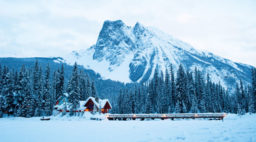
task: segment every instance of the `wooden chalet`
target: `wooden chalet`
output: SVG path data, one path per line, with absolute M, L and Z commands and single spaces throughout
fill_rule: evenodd
M 103 100 L 102 106 L 103 106 L 101 109 L 101 113 L 108 113 L 111 108 L 112 110 L 112 108 L 108 100 Z
M 108 113 L 111 108 L 112 108 L 109 101 L 106 99 L 102 100 L 98 98 L 90 97 L 85 101 L 84 107 L 86 107 L 85 111 L 94 112 L 96 111 L 97 112 L 101 111 L 99 112 L 103 113 Z
M 78 112 L 95 112 L 108 113 L 111 108 L 112 110 L 112 107 L 110 103 L 107 99 L 103 99 L 103 100 L 98 98 L 90 97 L 85 101 L 79 101 L 79 107 L 77 108 L 78 109 L 73 111 Z M 71 108 L 71 104 L 67 102 L 67 95 L 66 95 L 62 97 L 56 102 L 55 108 L 54 106 L 55 110 L 56 110 L 60 112 L 70 112 Z

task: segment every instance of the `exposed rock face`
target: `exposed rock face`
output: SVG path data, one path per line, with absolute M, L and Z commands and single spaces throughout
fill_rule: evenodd
M 171 63 L 175 71 L 181 63 L 187 70 L 192 70 L 196 67 L 205 73 L 209 73 L 213 81 L 218 82 L 230 89 L 234 87 L 236 82 L 241 79 L 246 83 L 250 83 L 250 70 L 251 66 L 233 62 L 227 59 L 205 52 L 198 51 L 188 44 L 181 41 L 156 29 L 145 27 L 139 23 L 136 23 L 134 27 L 127 26 L 120 20 L 115 21 L 105 21 L 101 30 L 96 44 L 89 49 L 85 49 L 84 51 L 74 52 L 71 56 L 65 59 L 70 63 L 76 61 L 80 64 L 101 74 L 104 78 L 121 81 L 122 82 L 144 82 L 152 78 L 156 67 L 161 71 L 164 72 L 169 69 Z

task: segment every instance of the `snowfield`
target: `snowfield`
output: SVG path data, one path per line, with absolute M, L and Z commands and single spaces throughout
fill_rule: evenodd
M 78 51 L 74 51 L 67 55 L 63 56 L 62 62 L 72 65 L 76 62 L 88 69 L 91 69 L 100 75 L 104 79 L 109 79 L 125 83 L 140 82 L 145 82 L 152 79 L 156 69 L 164 74 L 166 71 L 170 71 L 170 66 L 171 64 L 175 73 L 178 69 L 180 64 L 187 70 L 192 71 L 196 68 L 204 73 L 205 79 L 208 72 L 212 81 L 217 84 L 219 83 L 226 89 L 232 90 L 232 94 L 235 90 L 236 84 L 241 79 L 246 85 L 251 83 L 250 79 L 252 66 L 234 62 L 205 51 L 196 50 L 194 47 L 166 33 L 157 29 L 158 28 L 144 26 L 138 22 L 133 26 L 128 26 L 121 20 L 112 21 L 106 20 L 103 24 L 102 28 L 99 33 L 96 43 L 89 48 L 85 48 Z
M 100 142 L 167 142 L 171 141 L 204 142 L 256 142 L 256 115 L 248 115 L 240 116 L 229 114 L 223 121 L 209 120 L 165 120 L 143 121 L 135 120 L 137 121 L 107 121 L 109 120 L 97 121 L 74 117 L 52 117 L 50 121 L 40 121 L 39 118 L 0 118 L 0 141 L 3 142 L 83 142 L 87 141 Z

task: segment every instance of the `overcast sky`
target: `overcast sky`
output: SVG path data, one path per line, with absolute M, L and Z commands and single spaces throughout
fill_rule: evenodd
M 137 21 L 146 26 L 153 26 L 173 36 L 190 44 L 199 50 L 208 51 L 220 56 L 236 61 L 256 66 L 256 0 L 150 0 L 128 0 L 126 1 L 116 0 L 24 0 L 0 0 L 0 57 L 10 57 L 61 56 L 69 53 L 72 51 L 87 48 L 95 43 L 100 30 L 104 21 L 121 19 L 128 25 L 133 26 Z

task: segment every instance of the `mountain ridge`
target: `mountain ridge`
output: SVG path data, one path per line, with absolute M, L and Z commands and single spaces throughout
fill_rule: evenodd
M 206 74 L 209 73 L 214 82 L 219 83 L 228 89 L 234 89 L 235 84 L 241 79 L 248 85 L 250 82 L 250 68 L 253 66 L 234 62 L 211 53 L 197 50 L 190 45 L 167 34 L 155 28 L 150 27 L 146 27 L 137 22 L 133 27 L 125 25 L 123 21 L 119 20 L 115 21 L 106 20 L 103 24 L 102 28 L 99 34 L 96 44 L 87 49 L 75 52 L 64 58 L 70 64 L 75 62 L 93 70 L 100 74 L 103 78 L 115 80 L 123 82 L 144 82 L 152 78 L 157 65 L 161 71 L 169 70 L 171 64 L 176 72 L 180 63 L 188 70 L 194 70 L 195 67 L 202 71 Z

